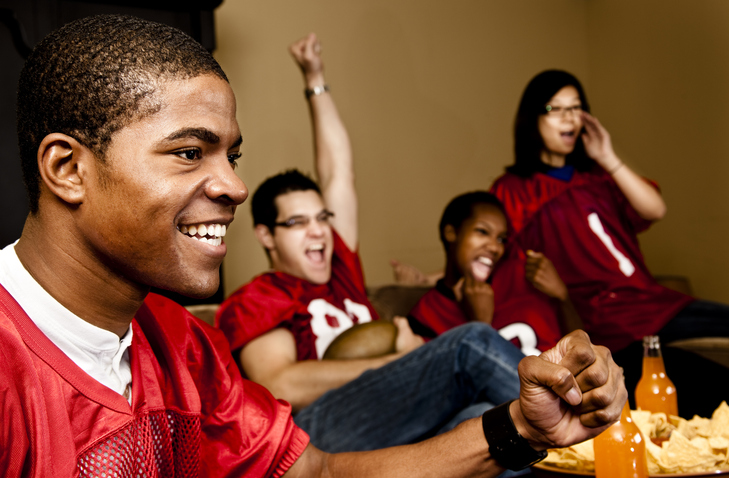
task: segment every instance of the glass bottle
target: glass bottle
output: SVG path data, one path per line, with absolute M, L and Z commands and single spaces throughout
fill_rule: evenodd
M 635 398 L 637 408 L 655 413 L 663 412 L 667 415 L 678 415 L 678 409 L 676 389 L 666 373 L 661 351 L 659 336 L 645 336 L 643 340 L 644 354 L 643 358 L 642 375 L 635 389 Z
M 595 478 L 648 478 L 648 473 L 645 442 L 638 427 L 632 419 L 628 402 L 626 401 L 621 414 L 620 420 L 594 438 Z

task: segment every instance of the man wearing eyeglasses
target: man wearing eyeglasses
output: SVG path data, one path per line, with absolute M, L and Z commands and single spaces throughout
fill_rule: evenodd
M 273 271 L 259 275 L 228 298 L 218 311 L 217 324 L 226 333 L 234 354 L 246 375 L 292 405 L 296 423 L 309 433 L 313 444 L 327 452 L 367 450 L 415 442 L 448 429 L 467 418 L 481 415 L 486 409 L 519 397 L 518 362 L 524 357 L 519 350 L 486 325 L 468 326 L 423 346 L 423 339 L 412 332 L 405 318 L 394 318 L 397 333 L 395 351 L 386 355 L 349 360 L 321 360 L 332 341 L 349 327 L 379 319 L 367 298 L 358 251 L 357 199 L 349 138 L 324 79 L 319 43 L 313 34 L 292 45 L 290 51 L 303 72 L 313 122 L 316 154 L 315 166 L 321 189 L 312 179 L 293 169 L 267 179 L 256 191 L 251 200 L 256 236 L 268 255 Z M 456 379 L 457 368 L 463 374 Z

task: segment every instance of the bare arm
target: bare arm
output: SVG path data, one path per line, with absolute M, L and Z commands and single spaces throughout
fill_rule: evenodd
M 309 104 L 313 128 L 315 151 L 315 166 L 325 204 L 335 215 L 332 219 L 332 223 L 350 250 L 356 250 L 358 243 L 358 209 L 354 178 L 352 151 L 348 133 L 341 119 L 331 94 L 327 92 L 309 97 Z M 313 33 L 289 46 L 290 52 L 301 69 L 307 88 L 321 87 L 325 85 L 323 62 L 320 55 L 321 49 L 317 36 Z
M 337 388 L 360 376 L 366 370 L 378 368 L 404 355 L 422 343 L 422 338 L 415 336 L 409 328 L 407 321 L 403 319 L 395 323 L 399 330 L 396 345 L 396 353 L 374 358 L 345 360 L 313 360 L 297 361 L 296 345 L 293 334 L 285 329 L 277 328 L 249 342 L 241 351 L 239 357 L 240 363 L 248 378 L 264 386 L 277 398 L 281 398 L 291 403 L 293 410 L 297 411 L 307 406 L 331 389 Z M 404 331 L 400 332 L 404 328 L 411 332 L 409 337 Z
M 587 154 L 611 174 L 616 183 L 631 205 L 643 219 L 654 221 L 663 218 L 666 212 L 666 206 L 660 193 L 650 184 L 637 174 L 617 157 L 613 150 L 610 135 L 597 119 L 584 111 L 581 116 L 584 124 L 584 132 L 582 136 Z
M 519 367 L 521 383 L 520 399 L 511 403 L 509 410 L 517 430 L 535 450 L 567 446 L 594 437 L 616 420 L 627 397 L 621 370 L 612 360 L 607 348 L 593 346 L 584 332 L 578 331 L 563 338 L 557 346 L 538 357 L 533 356 L 523 359 Z M 496 476 L 504 470 L 490 455 L 489 445 L 484 436 L 480 418 L 466 421 L 451 431 L 414 445 L 403 446 L 368 452 L 327 454 L 310 445 L 285 476 L 292 478 L 315 476 L 330 477 L 400 477 L 412 476 L 437 477 Z
M 359 478 L 408 477 L 457 477 L 476 476 L 485 477 L 496 476 L 504 471 L 490 456 L 479 419 L 473 419 L 463 423 L 451 431 L 414 445 L 398 446 L 370 452 L 327 454 L 310 445 L 299 459 L 284 476 L 288 478 L 309 477 L 346 477 Z

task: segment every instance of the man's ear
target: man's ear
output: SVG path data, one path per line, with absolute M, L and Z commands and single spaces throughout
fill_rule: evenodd
M 39 147 L 37 155 L 38 166 L 41 180 L 50 191 L 64 201 L 71 204 L 79 204 L 83 201 L 88 173 L 90 169 L 89 161 L 96 161 L 94 154 L 72 137 L 61 133 L 51 133 L 44 138 Z
M 257 239 L 262 246 L 269 251 L 274 249 L 275 245 L 272 233 L 267 226 L 262 224 L 255 225 L 254 231 Z
M 448 224 L 444 227 L 443 233 L 444 231 L 444 237 L 447 242 L 452 243 L 456 241 L 457 237 L 457 233 L 455 229 L 452 225 Z

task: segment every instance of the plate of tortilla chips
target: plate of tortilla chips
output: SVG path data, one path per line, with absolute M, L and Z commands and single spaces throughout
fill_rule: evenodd
M 697 416 L 689 420 L 680 417 L 640 410 L 630 410 L 633 420 L 637 425 L 646 439 L 646 447 L 649 473 L 651 477 L 704 477 L 729 474 L 729 407 L 726 402 L 722 402 L 709 419 Z M 592 439 L 574 446 L 558 449 L 550 449 L 547 458 L 533 467 L 535 475 L 542 478 L 553 478 L 572 476 L 594 476 L 594 455 Z

